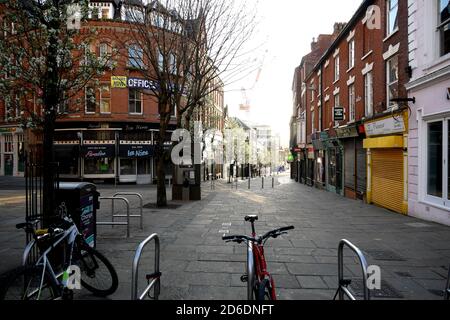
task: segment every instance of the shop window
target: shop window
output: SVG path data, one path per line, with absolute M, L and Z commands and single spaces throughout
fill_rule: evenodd
M 143 112 L 142 103 L 143 105 L 142 94 L 139 90 L 135 89 L 129 89 L 129 113 L 132 114 L 142 114 Z
M 101 11 L 102 15 L 102 19 L 108 19 L 109 17 L 109 9 L 107 8 L 103 8 Z
M 398 56 L 396 56 L 387 61 L 387 96 L 388 104 L 387 104 L 389 109 L 393 107 L 395 103 L 391 100 L 398 97 Z
M 436 197 L 442 198 L 443 194 L 442 174 L 443 164 L 443 122 L 436 122 L 428 124 L 428 164 L 427 187 L 427 194 Z
M 98 158 L 96 159 L 84 159 L 84 173 L 89 175 L 98 174 L 113 174 L 114 172 L 114 159 L 112 158 Z
M 334 107 L 337 108 L 335 107 L 340 107 L 340 94 L 336 94 L 334 97 Z M 339 121 L 334 120 L 334 111 L 333 114 L 333 119 L 335 126 L 339 126 Z
M 439 0 L 439 8 L 438 27 L 440 34 L 440 55 L 442 56 L 450 53 L 450 0 Z
M 121 159 L 120 162 L 120 175 L 136 175 L 136 159 Z
M 110 87 L 106 85 L 107 86 L 101 86 L 99 90 L 100 92 L 100 113 L 104 113 L 108 114 L 111 113 L 111 98 Z
M 449 207 L 450 205 L 450 166 L 449 162 L 450 158 L 450 120 L 448 119 L 439 121 L 429 122 L 427 126 L 428 131 L 427 136 L 427 165 L 426 188 L 427 200 L 437 204 Z
M 387 0 L 387 24 L 386 28 L 387 32 L 387 35 L 391 35 L 393 33 L 398 30 L 398 0 Z
M 5 134 L 7 135 L 4 135 L 4 152 L 7 153 L 12 153 L 14 151 L 13 146 L 13 135 L 9 134 Z

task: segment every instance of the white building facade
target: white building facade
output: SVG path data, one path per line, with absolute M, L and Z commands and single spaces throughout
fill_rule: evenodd
M 450 0 L 408 0 L 409 10 L 409 59 L 412 72 L 412 78 L 407 86 L 409 98 L 416 98 L 415 103 L 410 103 L 411 111 L 409 122 L 408 151 L 408 186 L 409 214 L 414 217 L 443 224 L 450 225 Z

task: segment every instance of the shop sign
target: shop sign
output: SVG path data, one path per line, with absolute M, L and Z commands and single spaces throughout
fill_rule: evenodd
M 124 127 L 124 130 L 127 131 L 146 131 L 150 130 L 150 126 L 148 125 L 137 124 L 135 125 L 126 124 Z
M 352 127 L 344 127 L 338 128 L 336 129 L 337 137 L 342 138 L 347 138 L 358 137 L 358 135 L 357 128 L 354 126 L 350 126 Z
M 388 135 L 398 133 L 403 133 L 405 130 L 405 126 L 403 117 L 396 118 L 390 117 L 388 118 L 374 122 L 365 124 L 365 131 L 367 136 L 371 136 Z
M 344 118 L 345 114 L 344 109 L 343 107 L 335 107 L 334 110 L 334 121 L 341 121 L 345 120 Z
M 115 146 L 113 145 L 86 145 L 82 147 L 82 156 L 85 158 L 103 158 L 114 157 L 115 153 Z
M 157 88 L 157 86 L 155 82 L 150 80 L 135 78 L 128 78 L 127 83 L 128 88 L 138 89 L 151 90 L 156 90 Z
M 127 77 L 125 76 L 112 76 L 111 79 L 111 88 L 127 88 Z
M 153 156 L 153 150 L 152 146 L 148 145 L 120 145 L 119 148 L 119 153 L 120 157 L 127 158 L 144 158 Z

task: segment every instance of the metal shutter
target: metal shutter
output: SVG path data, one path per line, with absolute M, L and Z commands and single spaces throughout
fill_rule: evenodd
M 403 195 L 403 153 L 401 149 L 372 149 L 372 202 L 377 205 L 381 206 L 396 212 L 401 213 L 402 211 Z
M 356 142 L 357 164 L 357 190 L 358 194 L 362 195 L 366 193 L 367 180 L 366 179 L 367 174 L 366 157 L 366 151 L 363 147 L 363 141 L 357 138 Z
M 345 156 L 344 154 L 345 168 L 345 187 L 351 189 L 351 190 L 355 190 L 355 144 L 354 139 L 347 139 L 344 144 L 344 150 Z

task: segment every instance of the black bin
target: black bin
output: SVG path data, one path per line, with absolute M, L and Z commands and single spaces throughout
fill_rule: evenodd
M 57 204 L 60 205 L 65 205 L 67 212 L 72 218 L 80 232 L 88 244 L 92 247 L 96 247 L 96 238 L 97 234 L 96 225 L 96 214 L 99 207 L 99 194 L 96 185 L 91 183 L 79 182 L 61 182 L 59 185 L 59 189 L 56 194 Z

